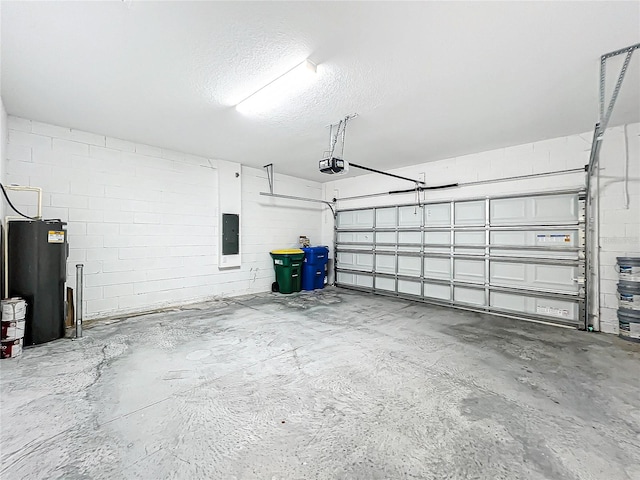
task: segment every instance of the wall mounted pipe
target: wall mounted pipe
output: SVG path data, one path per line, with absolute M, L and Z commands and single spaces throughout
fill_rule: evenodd
M 42 219 L 42 188 L 40 187 L 25 186 L 17 185 L 10 185 L 8 186 L 4 186 L 5 190 L 18 191 L 29 191 L 38 193 L 37 208 L 37 214 L 35 219 Z
M 279 194 L 263 192 L 260 192 L 260 195 L 263 196 L 279 198 L 317 203 L 321 203 L 327 205 L 331 210 L 335 218 L 335 211 L 334 207 L 335 203 L 333 202 L 317 199 Z
M 76 297 L 75 320 L 75 328 L 76 338 L 81 338 L 83 334 L 82 335 L 83 312 L 83 264 L 76 264 Z
M 9 285 L 8 262 L 8 244 L 9 222 L 12 220 L 24 220 L 23 217 L 17 216 L 5 216 L 4 219 L 4 232 L 5 236 L 3 249 L 4 251 L 3 255 L 4 273 L 4 293 L 3 298 L 9 298 Z

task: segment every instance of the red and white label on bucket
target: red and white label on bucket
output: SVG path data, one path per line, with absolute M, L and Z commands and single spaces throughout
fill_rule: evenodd
M 1 339 L 4 340 L 15 339 L 19 339 L 24 337 L 25 329 L 25 320 L 4 321 L 4 319 L 1 323 Z
M 2 340 L 0 348 L 0 358 L 4 359 L 7 358 L 13 358 L 18 356 L 22 353 L 23 339 L 18 339 L 14 340 Z

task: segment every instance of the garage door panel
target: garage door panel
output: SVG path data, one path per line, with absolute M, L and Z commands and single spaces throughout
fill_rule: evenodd
M 338 263 L 341 267 L 352 268 L 355 264 L 355 254 L 350 252 L 337 252 L 337 259 Z
M 421 275 L 421 258 L 416 256 L 416 257 L 403 256 L 399 255 L 398 258 L 398 273 L 402 275 L 419 276 Z
M 395 288 L 396 282 L 394 278 L 380 277 L 375 277 L 375 289 L 381 290 L 395 292 Z
M 364 288 L 373 288 L 373 277 L 371 276 L 351 273 L 345 272 L 338 272 L 337 277 L 337 283 L 349 286 L 354 286 Z
M 493 226 L 495 224 L 516 223 L 525 223 L 527 216 L 527 199 L 521 198 L 513 198 L 509 199 L 490 200 L 490 222 Z
M 376 250 L 383 251 L 395 251 L 397 243 L 397 232 L 376 232 L 375 234 Z
M 451 235 L 449 231 L 425 231 L 425 238 L 424 242 L 426 247 L 433 248 L 437 247 L 430 247 L 430 245 L 450 245 Z
M 546 230 L 540 229 L 520 231 L 494 231 L 490 232 L 491 253 L 497 255 L 502 255 L 524 257 L 537 257 L 541 256 L 548 257 L 568 259 L 576 259 L 578 256 L 576 249 L 579 245 L 579 230 L 574 228 L 562 229 Z M 535 247 L 540 250 L 523 249 L 521 250 L 512 247 L 519 247 L 517 246 L 530 247 Z M 509 249 L 501 249 L 500 246 L 509 246 Z
M 338 212 L 336 220 L 337 226 L 341 228 L 349 227 L 353 227 L 355 224 L 355 216 L 356 212 L 352 211 L 346 211 L 344 212 Z
M 355 233 L 351 232 L 338 232 L 337 235 L 337 241 L 339 244 L 342 243 L 351 243 L 355 241 Z
M 463 304 L 479 306 L 485 306 L 485 294 L 483 289 L 478 289 L 466 287 L 456 286 L 454 288 L 454 301 Z
M 507 198 L 490 200 L 490 220 L 492 225 L 527 224 L 542 224 L 573 223 L 578 221 L 578 203 L 576 195 L 550 195 L 548 196 L 535 196 L 527 198 Z
M 398 292 L 410 295 L 421 296 L 421 281 L 413 281 L 402 279 L 398 279 Z
M 445 285 L 434 283 L 424 282 L 424 297 L 440 300 L 451 301 L 451 289 L 449 285 Z
M 375 271 L 381 273 L 391 274 L 395 274 L 396 266 L 395 255 L 384 255 L 377 253 L 376 256 Z
M 397 236 L 396 232 L 376 232 L 375 236 L 376 242 L 376 244 L 385 243 L 395 244 L 397 241 Z
M 441 204 L 426 205 L 424 208 L 425 220 L 425 225 L 429 227 L 436 226 L 447 226 L 451 224 L 451 207 L 450 203 L 445 203 Z
M 575 280 L 578 273 L 578 267 L 567 265 L 529 264 L 510 262 L 492 261 L 490 268 L 490 280 L 491 284 L 508 287 L 525 288 L 529 288 L 566 293 L 573 293 L 578 292 L 579 286 Z
M 485 245 L 485 231 L 459 231 L 454 234 L 455 244 L 458 245 Z
M 454 259 L 454 280 L 473 282 L 484 283 L 485 273 L 485 264 L 484 259 L 480 260 L 460 259 Z
M 484 254 L 485 236 L 485 231 L 460 231 L 454 233 L 454 239 L 456 246 L 454 250 L 456 253 L 469 254 Z
M 422 232 L 404 232 L 400 231 L 402 232 L 398 232 L 398 243 L 403 244 L 413 244 L 422 245 Z
M 462 202 L 456 202 L 454 208 L 454 215 L 455 225 L 484 225 L 486 220 L 485 217 L 485 207 L 486 203 L 483 199 L 478 201 Z
M 373 254 L 365 254 L 346 252 L 338 252 L 337 259 L 338 257 L 338 264 L 340 268 L 354 269 L 356 270 L 371 271 L 373 268 Z
M 338 232 L 337 239 L 338 237 L 338 243 L 357 243 L 369 245 L 372 245 L 373 241 L 373 232 Z
M 569 322 L 578 321 L 579 308 L 577 302 L 569 300 L 545 298 L 519 295 L 510 293 L 496 292 L 491 292 L 490 297 L 490 305 L 495 308 L 512 312 L 542 317 L 552 321 L 555 319 Z
M 550 318 L 556 318 L 567 321 L 577 321 L 579 312 L 579 307 L 577 302 L 568 300 L 541 298 L 534 297 L 529 300 L 534 302 L 535 306 L 535 314 L 544 316 Z
M 398 224 L 401 227 L 420 227 L 422 224 L 422 207 L 412 206 L 406 207 L 400 207 L 398 210 L 398 215 L 399 219 Z
M 373 228 L 374 210 L 372 209 L 366 209 L 368 210 L 347 211 L 338 213 L 338 226 L 341 228 Z
M 527 298 L 523 295 L 517 295 L 498 292 L 490 292 L 490 305 L 497 308 L 510 311 L 524 313 L 533 313 L 531 308 L 527 309 Z
M 578 221 L 578 203 L 576 195 L 556 195 L 554 196 L 543 196 L 530 198 L 533 205 L 532 222 L 557 222 L 569 223 Z
M 520 286 L 527 283 L 526 265 L 517 263 L 499 262 L 493 261 L 490 265 L 490 282 L 498 284 Z
M 577 247 L 579 238 L 577 229 L 572 228 L 570 229 L 556 229 L 552 230 L 538 229 L 516 231 L 508 230 L 490 232 L 490 241 L 493 246 L 537 246 L 570 247 Z
M 577 267 L 564 265 L 529 265 L 533 271 L 532 285 L 535 287 L 546 288 L 566 292 L 577 292 L 579 286 L 575 280 L 578 274 Z
M 433 257 L 426 257 L 424 260 L 424 274 L 425 278 L 430 278 L 443 279 L 448 280 L 452 278 L 451 266 L 451 262 L 449 258 Z
M 394 206 L 393 208 L 384 208 L 376 210 L 376 227 L 382 228 L 387 227 L 393 227 L 397 226 L 397 218 L 396 216 L 397 210 Z
M 491 231 L 490 234 L 490 243 L 493 245 L 518 246 L 522 246 L 533 245 L 533 241 L 528 241 L 528 232 L 522 231 Z

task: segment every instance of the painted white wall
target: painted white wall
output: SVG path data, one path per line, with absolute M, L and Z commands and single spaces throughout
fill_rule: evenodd
M 617 309 L 618 305 L 617 291 L 618 275 L 616 268 L 616 256 L 640 256 L 640 123 L 634 123 L 626 127 L 622 126 L 609 129 L 604 138 L 601 152 L 600 189 L 593 189 L 600 204 L 600 306 L 601 331 L 618 333 Z M 625 191 L 625 164 L 627 165 L 629 181 Z M 628 156 L 625 151 L 628 147 Z
M 220 212 L 219 219 L 219 228 L 222 233 L 222 220 L 223 214 L 242 214 L 242 188 L 243 176 L 240 175 L 241 169 L 241 165 L 237 163 L 219 160 L 217 163 L 218 181 L 218 203 Z M 240 247 L 239 254 L 235 255 L 222 255 L 222 242 L 219 242 L 219 252 L 220 257 L 219 268 L 222 269 L 240 267 L 242 251 Z
M 85 264 L 85 318 L 109 316 L 208 299 L 270 290 L 274 275 L 269 250 L 296 246 L 299 235 L 305 234 L 319 241 L 321 233 L 321 206 L 261 197 L 259 191 L 268 191 L 266 172 L 243 166 L 241 170 L 242 185 L 241 232 L 242 266 L 228 271 L 219 270 L 219 181 L 217 161 L 85 132 L 9 116 L 6 173 L 7 183 L 37 186 L 44 188 L 43 212 L 44 218 L 58 218 L 68 222 L 70 253 L 68 264 L 68 284 L 74 287 L 76 263 Z M 321 198 L 321 185 L 315 182 L 277 174 L 276 187 L 279 193 Z M 35 213 L 34 198 L 23 192 L 13 192 L 16 206 L 31 214 Z
M 8 117 L 4 105 L 4 103 L 0 95 L 0 183 L 4 183 L 4 177 L 6 158 L 6 149 L 8 134 Z M 4 218 L 5 206 L 5 200 L 2 196 L 0 199 L 0 219 Z
M 629 204 L 627 209 L 623 193 L 625 154 L 624 127 L 611 128 L 606 133 L 601 152 L 601 260 L 602 308 L 600 329 L 605 332 L 617 333 L 618 327 L 616 313 L 617 306 L 616 287 L 618 278 L 615 270 L 616 256 L 640 255 L 640 124 L 636 123 L 627 126 L 629 150 L 629 178 L 628 182 Z M 428 185 L 434 186 L 446 184 L 490 180 L 570 169 L 581 169 L 588 163 L 592 132 L 563 137 L 447 159 L 388 171 L 415 179 L 425 174 Z M 583 171 L 569 174 L 495 183 L 424 192 L 423 201 L 460 199 L 479 196 L 521 193 L 584 187 L 585 175 Z M 337 198 L 412 188 L 412 183 L 375 174 L 346 177 L 323 184 L 325 199 Z M 415 202 L 415 194 L 404 194 L 338 202 L 340 208 L 345 208 Z M 333 218 L 326 212 L 323 216 L 323 243 L 333 244 Z

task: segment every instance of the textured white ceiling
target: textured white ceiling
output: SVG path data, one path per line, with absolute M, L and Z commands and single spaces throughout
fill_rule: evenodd
M 597 118 L 599 55 L 640 41 L 640 2 L 137 2 L 2 2 L 2 95 L 9 114 L 258 167 L 273 162 L 277 172 L 323 181 L 332 178 L 317 173 L 317 162 L 330 141 L 325 125 L 355 111 L 361 115 L 348 126 L 346 159 L 376 168 L 386 169 L 591 130 Z M 261 115 L 244 115 L 234 109 L 233 104 L 306 57 L 319 64 L 318 80 L 274 110 Z M 635 54 L 612 124 L 640 120 L 639 51 Z

